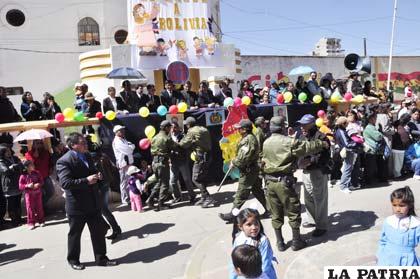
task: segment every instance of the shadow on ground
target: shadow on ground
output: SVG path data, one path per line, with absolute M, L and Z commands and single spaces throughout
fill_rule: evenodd
M 327 233 L 321 237 L 315 238 L 311 236 L 312 231 L 302 236 L 306 239 L 309 239 L 308 244 L 311 246 L 330 241 L 335 241 L 343 236 L 362 231 L 367 230 L 374 226 L 375 222 L 378 217 L 373 211 L 361 211 L 349 210 L 347 211 L 334 213 L 329 216 L 329 229 Z M 378 237 L 379 240 L 379 234 Z
M 151 223 L 143 226 L 139 228 L 128 231 L 122 232 L 122 234 L 116 239 L 112 240 L 112 244 L 113 244 L 119 241 L 127 239 L 131 237 L 134 237 L 143 238 L 151 234 L 157 234 L 163 232 L 167 230 L 171 227 L 175 226 L 175 224 L 173 223 Z
M 36 254 L 42 251 L 44 249 L 39 248 L 25 249 L 9 251 L 3 253 L 2 251 L 8 249 L 12 248 L 16 246 L 16 244 L 9 244 L 1 243 L 0 246 L 0 258 L 0 266 L 2 266 L 31 258 Z

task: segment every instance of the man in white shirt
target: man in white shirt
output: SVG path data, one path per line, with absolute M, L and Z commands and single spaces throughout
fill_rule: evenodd
M 116 160 L 116 164 L 119 170 L 120 176 L 121 201 L 123 205 L 128 205 L 130 201 L 129 197 L 128 188 L 128 181 L 129 177 L 127 174 L 128 167 L 133 164 L 133 152 L 135 148 L 135 145 L 125 139 L 125 127 L 120 125 L 116 125 L 113 129 L 115 136 L 112 144 L 114 153 Z

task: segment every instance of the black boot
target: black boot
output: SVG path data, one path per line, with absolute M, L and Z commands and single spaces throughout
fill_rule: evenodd
M 228 213 L 222 214 L 224 213 L 219 213 L 219 215 L 218 215 L 222 220 L 230 223 L 233 222 L 234 218 L 233 214 L 230 212 Z
M 113 240 L 117 238 L 122 232 L 121 228 L 118 226 L 114 231 L 114 228 L 112 234 L 106 237 L 108 239 Z
M 158 211 L 167 209 L 171 208 L 167 205 L 163 203 L 165 202 L 161 201 L 158 203 L 157 209 L 156 207 L 155 211 Z
M 287 248 L 283 238 L 281 229 L 275 229 L 275 232 L 277 243 L 276 242 L 278 250 L 281 251 L 281 252 L 286 250 Z
M 300 230 L 301 229 L 292 229 L 293 236 L 292 243 L 291 247 L 293 251 L 297 251 L 307 246 L 307 243 L 303 240 L 301 239 Z

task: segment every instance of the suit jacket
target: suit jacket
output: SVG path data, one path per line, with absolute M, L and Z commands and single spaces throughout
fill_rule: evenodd
M 163 90 L 165 91 L 162 91 L 160 96 L 163 104 L 164 106 L 169 107 L 172 105 L 176 105 L 181 102 L 186 102 L 186 101 L 183 95 L 178 91 L 172 91 L 172 95 L 170 96 L 168 91 L 167 90 Z
M 128 108 L 128 111 L 131 113 L 138 113 L 140 106 L 140 99 L 136 93 L 137 92 L 131 91 L 129 92 L 123 91 L 121 92 L 120 93 L 121 97 L 125 104 Z
M 87 167 L 83 161 L 79 159 L 75 151 L 69 151 L 58 160 L 56 166 L 57 173 L 60 184 L 65 193 L 65 203 L 66 213 L 69 215 L 91 215 L 100 213 L 102 204 L 99 191 L 98 184 L 88 185 L 87 177 L 98 172 L 93 161 L 89 154 L 85 154 L 89 167 Z
M 103 112 L 105 113 L 108 111 L 112 111 L 116 112 L 117 111 L 121 111 L 128 110 L 128 108 L 122 99 L 122 98 L 117 96 L 116 99 L 117 106 L 116 108 L 114 107 L 110 97 L 106 97 L 103 101 Z
M 101 112 L 101 106 L 100 102 L 95 100 L 92 105 L 89 105 L 86 113 L 88 117 L 93 118 L 91 117 L 96 117 L 96 113 L 99 112 Z

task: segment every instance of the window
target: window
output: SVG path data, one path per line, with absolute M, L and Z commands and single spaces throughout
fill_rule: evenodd
M 121 30 L 123 29 L 116 31 L 114 35 L 114 39 L 118 44 L 122 44 L 126 41 L 128 33 L 126 30 Z
M 78 24 L 78 26 L 79 46 L 83 46 L 100 45 L 99 28 L 99 26 L 95 20 L 89 17 L 88 17 L 81 19 Z
M 23 12 L 17 9 L 11 9 L 13 10 L 9 10 L 6 14 L 6 19 L 9 24 L 15 27 L 18 27 L 24 24 L 25 20 L 25 16 Z

